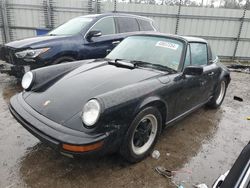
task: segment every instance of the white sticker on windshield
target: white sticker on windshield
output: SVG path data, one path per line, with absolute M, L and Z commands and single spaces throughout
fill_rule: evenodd
M 177 50 L 179 45 L 174 43 L 162 41 L 158 41 L 156 44 L 156 46 L 161 47 L 168 48 L 173 50 Z

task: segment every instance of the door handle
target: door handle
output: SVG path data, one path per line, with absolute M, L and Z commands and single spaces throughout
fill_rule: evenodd
M 208 76 L 213 76 L 214 74 L 214 72 L 210 72 L 209 74 L 208 72 Z
M 119 41 L 113 41 L 112 44 L 115 45 L 119 44 L 121 42 Z
M 111 49 L 107 49 L 106 52 L 107 56 L 112 50 Z

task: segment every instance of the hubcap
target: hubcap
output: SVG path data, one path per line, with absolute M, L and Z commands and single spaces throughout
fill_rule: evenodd
M 149 115 L 144 116 L 141 120 L 137 125 L 134 131 L 131 142 L 132 142 L 132 149 L 135 154 L 139 155 L 144 153 L 150 148 L 154 141 L 156 136 L 157 132 L 158 125 L 157 120 L 155 116 L 151 114 L 147 114 Z
M 221 82 L 220 91 L 216 101 L 216 104 L 220 104 L 222 101 L 225 93 L 226 85 L 225 81 L 223 81 Z

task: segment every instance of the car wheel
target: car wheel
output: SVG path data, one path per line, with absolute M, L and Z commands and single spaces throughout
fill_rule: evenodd
M 227 85 L 227 81 L 226 79 L 222 79 L 216 91 L 214 96 L 212 98 L 207 104 L 209 107 L 214 108 L 218 108 L 222 103 L 224 99 L 226 93 Z
M 52 65 L 54 65 L 62 63 L 70 62 L 75 61 L 75 59 L 69 56 L 64 56 L 62 57 L 61 57 L 52 62 L 51 66 Z
M 162 129 L 162 118 L 161 114 L 157 108 L 153 107 L 148 107 L 139 112 L 132 122 L 127 132 L 123 141 L 122 146 L 120 150 L 120 154 L 128 161 L 132 163 L 138 162 L 142 160 L 150 154 L 157 141 Z

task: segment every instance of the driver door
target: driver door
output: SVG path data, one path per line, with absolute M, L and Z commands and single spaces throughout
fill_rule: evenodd
M 190 43 L 187 49 L 186 57 L 184 65 L 184 68 L 188 66 L 202 66 L 203 68 L 203 73 L 200 75 L 184 75 L 179 81 L 180 89 L 177 101 L 176 102 L 176 114 L 177 116 L 182 114 L 206 102 L 211 94 L 211 90 L 213 83 L 212 77 L 210 76 L 213 76 L 212 72 L 214 71 L 208 63 L 208 54 L 207 43 L 193 42 L 191 43 Z
M 217 74 L 216 66 L 213 65 L 215 64 L 210 64 L 208 58 L 208 47 L 206 43 L 192 42 L 191 44 L 190 42 L 191 56 L 191 62 L 193 66 L 199 66 L 203 67 L 203 73 L 200 77 L 199 79 L 200 81 L 200 92 L 198 97 L 197 95 L 197 102 L 200 104 L 206 102 L 212 94 L 214 83 L 214 78 Z

